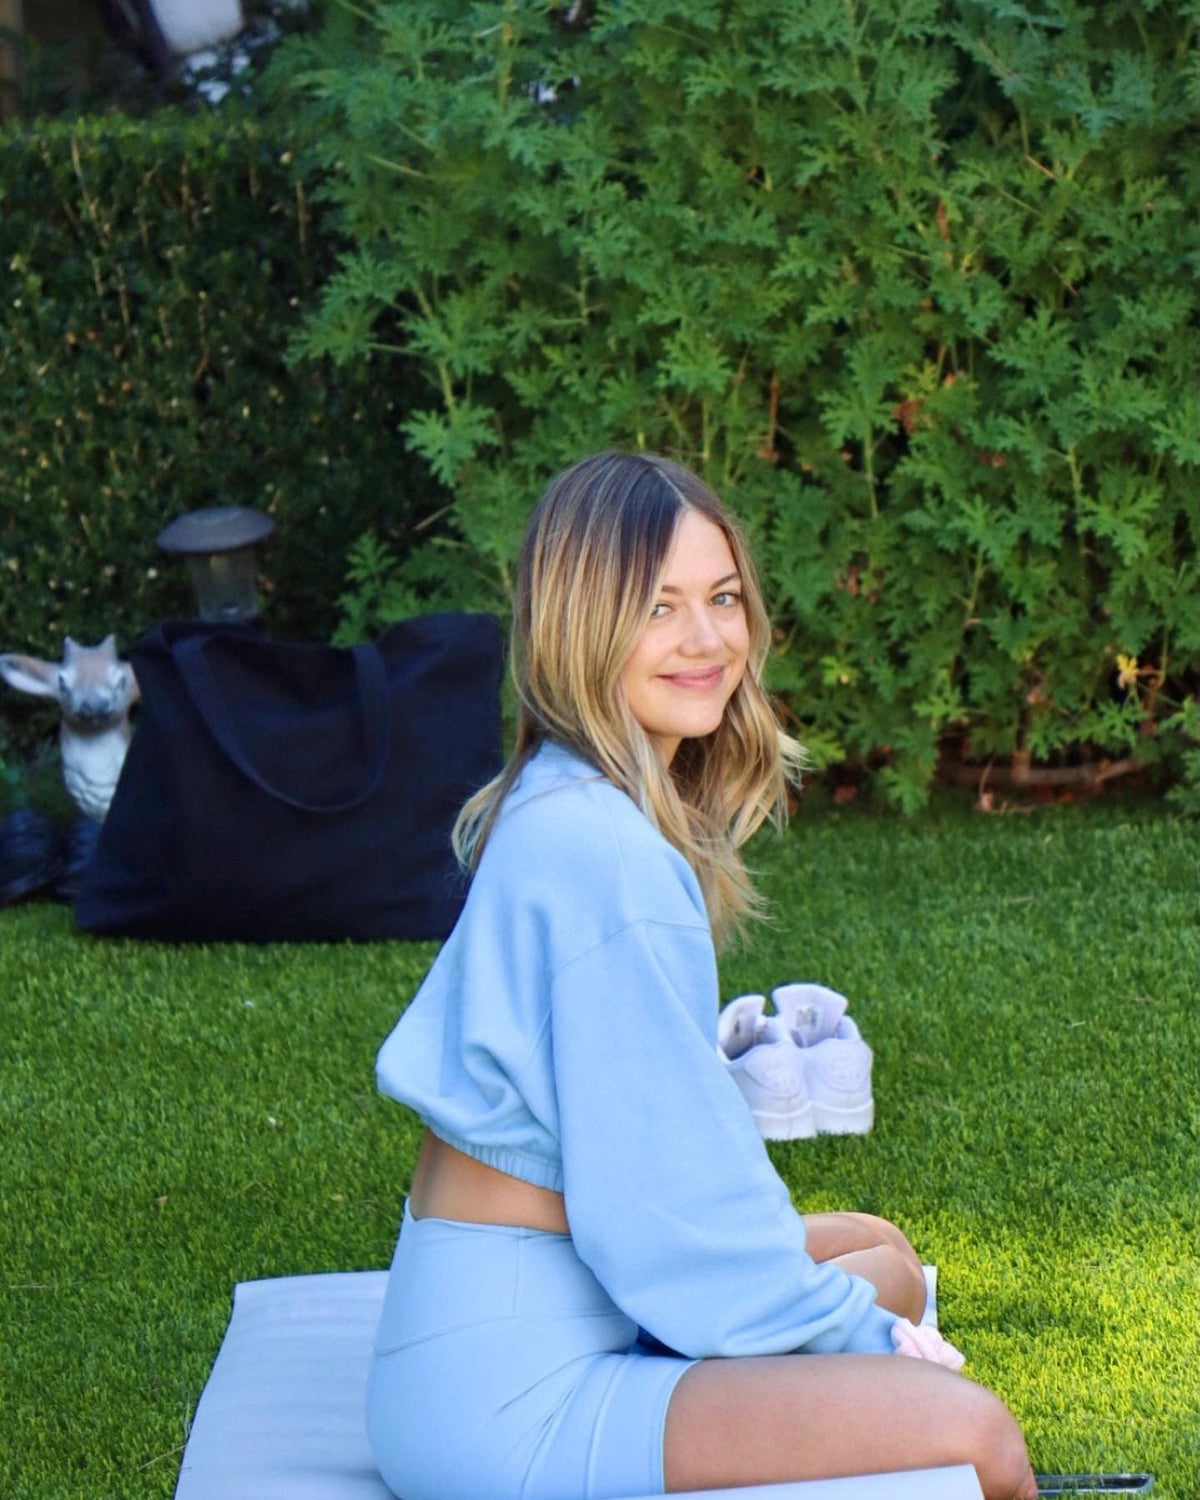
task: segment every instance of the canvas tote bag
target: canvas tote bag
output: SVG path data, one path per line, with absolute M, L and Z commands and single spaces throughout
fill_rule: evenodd
M 143 696 L 133 739 L 94 853 L 81 876 L 74 911 L 82 932 L 181 941 L 289 942 L 445 938 L 460 912 L 466 888 L 450 847 L 450 829 L 461 804 L 502 766 L 499 695 L 504 649 L 500 625 L 491 615 L 446 613 L 408 619 L 388 629 L 377 641 L 345 649 L 271 639 L 255 626 L 215 626 L 193 621 L 160 622 L 129 653 Z

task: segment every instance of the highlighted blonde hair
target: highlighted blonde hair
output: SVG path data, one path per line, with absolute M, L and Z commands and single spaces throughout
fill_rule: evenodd
M 761 684 L 769 644 L 769 623 L 748 549 L 735 520 L 708 486 L 684 467 L 658 455 L 605 452 L 580 461 L 553 480 L 530 518 L 518 565 L 510 664 L 520 703 L 516 747 L 504 771 L 465 805 L 454 828 L 455 849 L 462 863 L 474 869 L 505 797 L 523 768 L 545 740 L 557 741 L 584 757 L 630 797 L 691 865 L 699 880 L 716 940 L 721 943 L 760 910 L 760 901 L 737 850 L 768 817 L 781 824 L 786 814 L 786 784 L 799 775 L 801 747 L 782 732 Z M 678 522 L 689 509 L 716 523 L 727 537 L 739 573 L 749 639 L 748 665 L 716 731 L 682 742 L 668 770 L 625 702 L 618 679 L 649 619 Z

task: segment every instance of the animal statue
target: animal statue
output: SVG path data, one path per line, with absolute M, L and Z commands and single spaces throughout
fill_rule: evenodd
M 13 688 L 35 696 L 56 699 L 61 708 L 60 743 L 63 778 L 68 793 L 85 817 L 100 822 L 107 813 L 132 735 L 129 710 L 140 694 L 131 664 L 118 658 L 115 637 L 111 634 L 97 646 L 85 647 L 66 637 L 62 662 L 54 663 L 18 654 L 0 654 L 0 674 Z

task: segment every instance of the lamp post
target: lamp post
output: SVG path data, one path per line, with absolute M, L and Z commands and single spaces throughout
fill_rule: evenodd
M 226 623 L 255 621 L 260 612 L 256 590 L 256 547 L 276 532 L 275 523 L 263 513 L 244 507 L 213 507 L 187 513 L 169 524 L 157 536 L 157 546 L 165 552 L 185 556 L 197 596 L 199 618 L 205 621 Z

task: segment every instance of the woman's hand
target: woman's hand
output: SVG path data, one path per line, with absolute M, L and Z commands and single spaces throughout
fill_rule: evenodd
M 966 1361 L 964 1355 L 932 1327 L 915 1325 L 906 1318 L 900 1318 L 891 1328 L 891 1338 L 897 1353 L 911 1357 L 939 1363 L 955 1372 L 960 1371 Z

